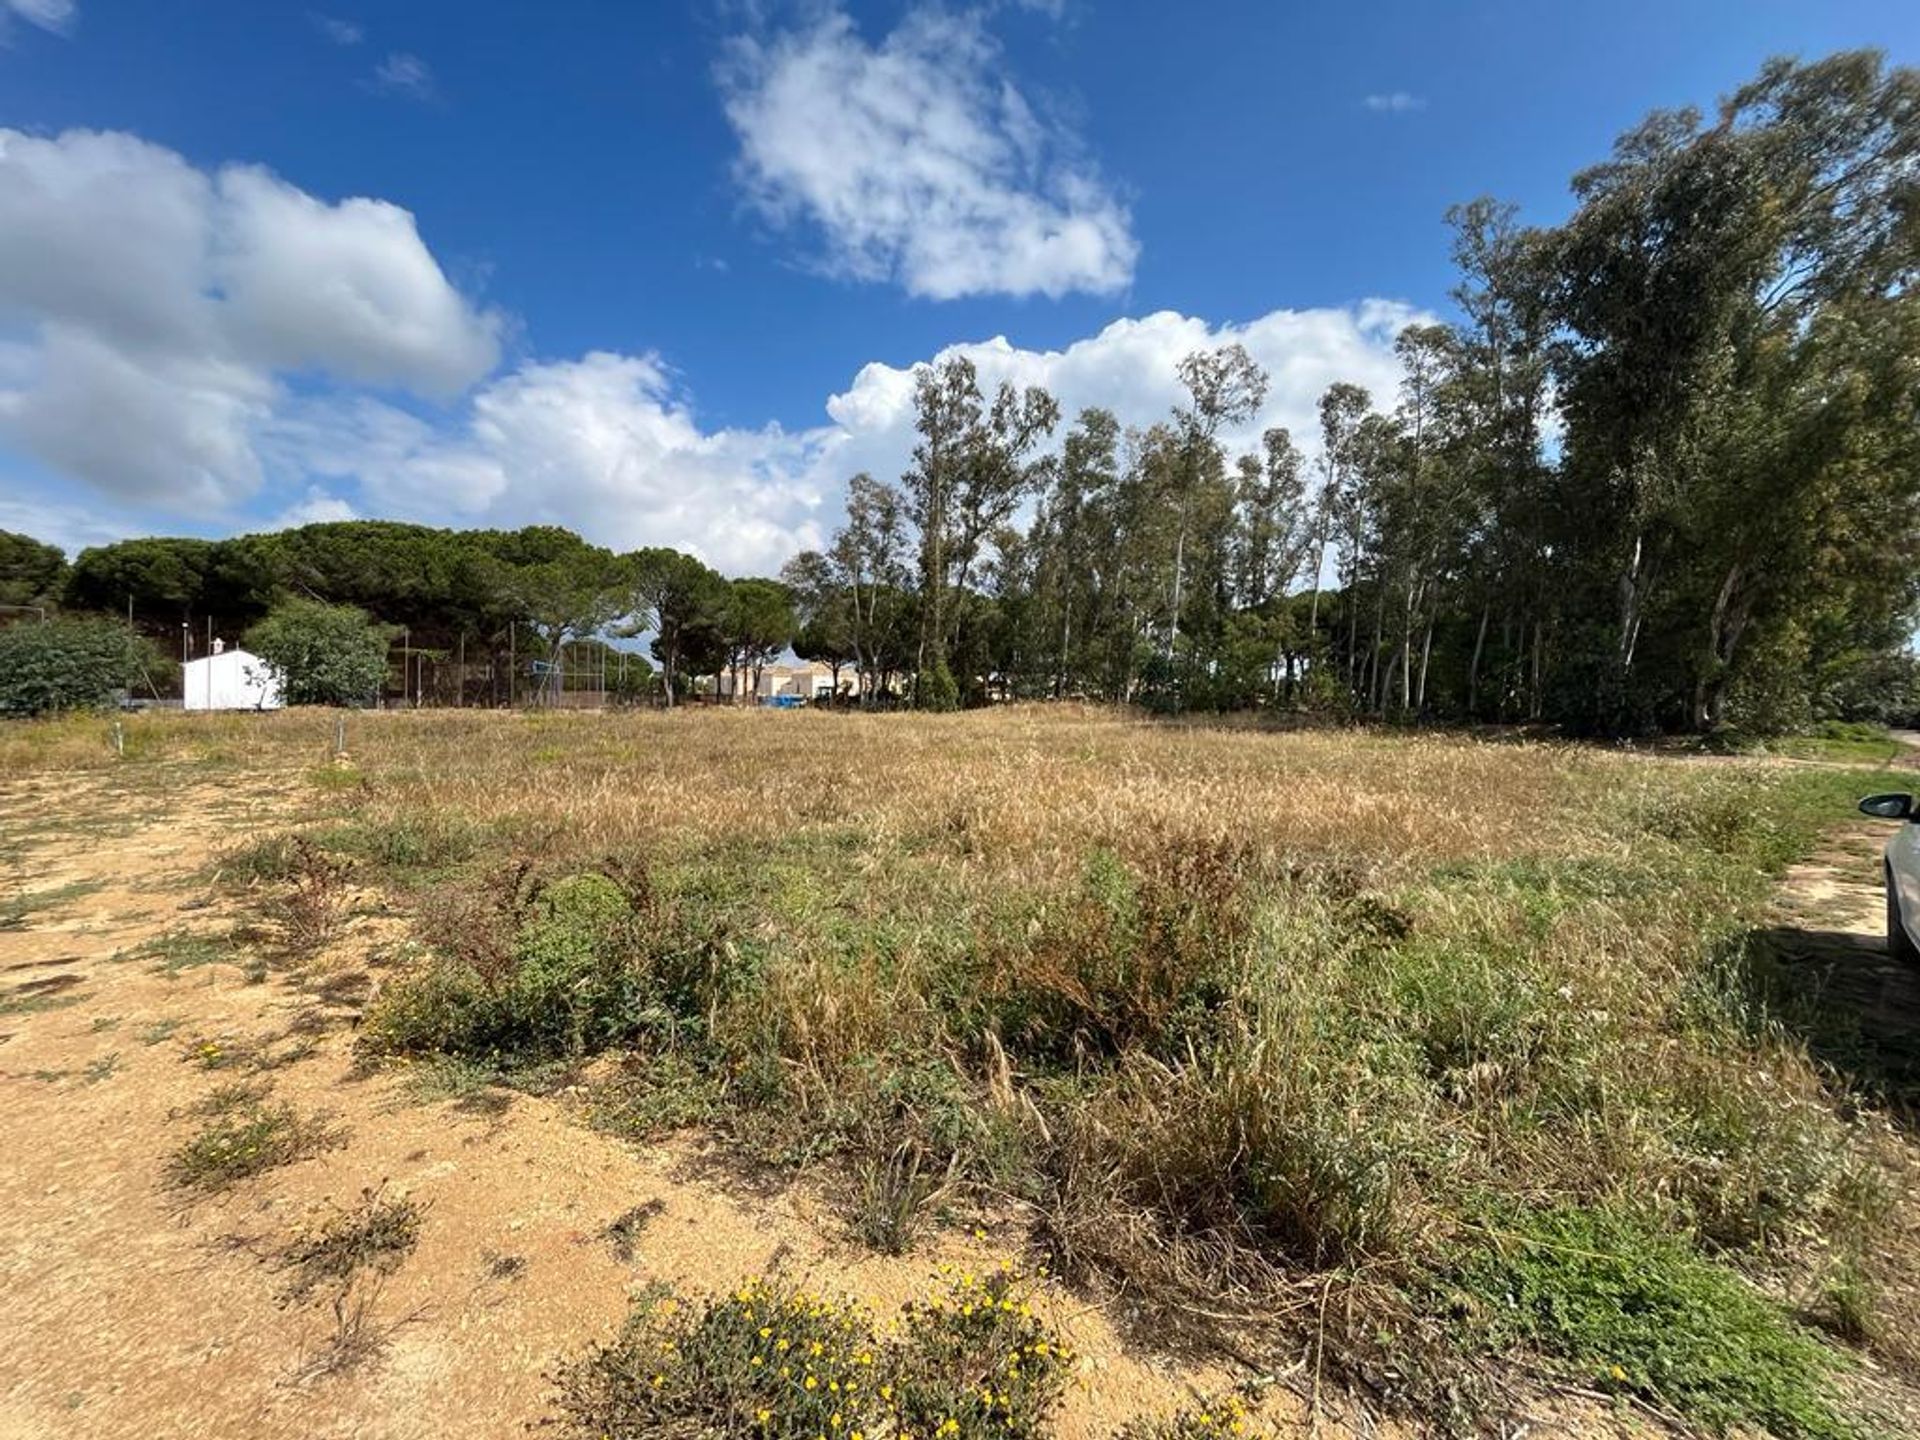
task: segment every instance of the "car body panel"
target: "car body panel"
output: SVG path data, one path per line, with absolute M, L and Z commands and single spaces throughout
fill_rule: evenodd
M 1885 851 L 1888 875 L 1898 899 L 1902 924 L 1916 944 L 1920 946 L 1920 822 L 1908 821 L 1900 824 L 1889 840 Z

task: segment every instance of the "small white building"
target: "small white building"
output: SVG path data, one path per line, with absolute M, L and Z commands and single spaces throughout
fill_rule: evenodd
M 213 654 L 183 664 L 183 708 L 187 710 L 265 710 L 281 708 L 284 702 L 280 677 L 271 664 L 241 648 L 225 649 L 223 642 L 215 640 Z

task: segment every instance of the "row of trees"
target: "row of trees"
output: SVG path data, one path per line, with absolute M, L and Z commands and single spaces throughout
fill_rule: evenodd
M 1708 120 L 1692 110 L 1654 114 L 1574 182 L 1577 210 L 1557 229 L 1522 229 L 1511 209 L 1483 200 L 1454 209 L 1458 322 L 1407 328 L 1396 341 L 1405 379 L 1394 397 L 1336 383 L 1321 400 L 1317 436 L 1270 430 L 1243 454 L 1221 444 L 1259 410 L 1268 380 L 1238 346 L 1190 356 L 1179 367 L 1186 400 L 1161 424 L 1125 431 L 1106 410 L 1085 410 L 1052 448 L 1059 408 L 1042 390 L 982 392 L 969 362 L 956 358 L 918 377 L 919 449 L 897 485 L 855 478 L 846 522 L 827 551 L 801 556 L 787 572 L 807 611 L 862 668 L 912 666 L 922 704 L 987 694 L 1081 694 L 1175 708 L 1289 704 L 1491 720 L 1550 719 L 1584 730 L 1780 728 L 1822 715 L 1915 707 L 1909 639 L 1920 589 L 1920 188 L 1920 76 L 1863 51 L 1808 65 L 1774 61 Z
M 152 674 L 168 646 L 197 647 L 206 633 L 237 635 L 293 679 L 293 699 L 359 700 L 379 691 L 388 642 L 405 634 L 407 654 L 452 661 L 488 677 L 471 699 L 503 701 L 522 691 L 513 678 L 557 663 L 562 650 L 600 647 L 646 635 L 661 667 L 659 674 L 629 647 L 618 653 L 637 693 L 654 687 L 669 705 L 684 695 L 693 677 L 734 671 L 735 689 L 804 636 L 788 586 L 768 578 L 727 579 L 685 553 L 663 548 L 618 555 L 555 526 L 505 531 L 457 531 L 389 522 L 352 520 L 222 540 L 145 538 L 84 550 L 69 568 L 61 551 L 0 531 L 0 592 L 25 611 L 109 614 L 152 642 L 145 665 Z
M 1336 383 L 1319 402 L 1317 434 L 1247 433 L 1269 380 L 1238 345 L 1190 355 L 1178 365 L 1184 400 L 1160 423 L 1130 429 L 1099 407 L 1071 419 L 1042 388 L 985 390 L 963 357 L 920 371 L 913 462 L 895 482 L 856 475 L 831 545 L 796 557 L 778 578 L 727 579 L 673 549 L 615 555 L 559 528 L 458 532 L 379 522 L 329 524 L 225 541 L 141 540 L 82 552 L 73 566 L 25 537 L 0 537 L 0 604 L 61 603 L 126 615 L 158 637 L 207 615 L 240 627 L 290 595 L 355 606 L 447 655 L 477 650 L 499 670 L 590 637 L 650 636 L 667 704 L 697 675 L 753 674 L 787 649 L 859 675 L 862 698 L 938 709 L 1006 697 L 1082 696 L 1172 709 L 1281 707 L 1478 720 L 1550 720 L 1581 730 L 1781 728 L 1826 715 L 1912 712 L 1917 702 L 1907 643 L 1920 593 L 1920 190 L 1920 76 L 1863 51 L 1808 64 L 1774 61 L 1708 119 L 1691 110 L 1655 113 L 1573 183 L 1576 209 L 1558 228 L 1524 229 L 1511 209 L 1483 199 L 1454 209 L 1457 320 L 1405 329 L 1395 342 L 1405 380 L 1391 397 Z

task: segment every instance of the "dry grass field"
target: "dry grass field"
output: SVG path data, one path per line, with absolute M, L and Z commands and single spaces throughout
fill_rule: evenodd
M 0 1434 L 510 1435 L 543 1420 L 580 1435 L 1128 1435 L 1689 1430 L 1825 1437 L 1913 1433 L 1909 1380 L 1920 1372 L 1912 984 L 1872 946 L 1874 855 L 1851 801 L 1900 777 L 1831 765 L 1649 756 L 1557 745 L 1383 733 L 1277 733 L 1050 708 L 932 718 L 792 713 L 351 715 L 339 756 L 333 714 L 129 718 L 119 754 L 104 718 L 0 728 L 0 1065 L 6 1088 Z

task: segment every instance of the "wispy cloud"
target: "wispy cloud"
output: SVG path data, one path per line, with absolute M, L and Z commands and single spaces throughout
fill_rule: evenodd
M 391 52 L 375 69 L 373 80 L 376 88 L 387 92 L 425 101 L 436 97 L 437 89 L 433 72 L 426 62 L 419 57 L 406 52 Z
M 309 20 L 319 33 L 335 44 L 345 47 L 359 45 L 365 38 L 365 28 L 357 22 L 317 12 L 309 11 Z
M 1377 113 L 1403 114 L 1421 111 L 1428 106 L 1425 98 L 1406 91 L 1391 91 L 1393 92 L 1369 94 L 1364 99 L 1364 108 Z
M 820 268 L 855 280 L 896 282 L 913 295 L 940 299 L 986 294 L 1059 296 L 1073 291 L 1112 294 L 1130 282 L 1139 249 L 1126 205 L 1089 159 L 1079 135 L 1029 104 L 1015 85 L 1004 54 L 979 11 L 954 11 L 929 3 L 911 8 L 892 32 L 870 41 L 845 11 L 831 7 L 802 29 L 736 38 L 718 75 L 726 113 L 741 145 L 736 170 L 751 203 L 775 225 L 809 224 L 823 242 Z
M 4 33 L 6 19 L 15 15 L 41 28 L 63 34 L 77 17 L 78 7 L 74 0 L 0 0 L 0 33 Z

